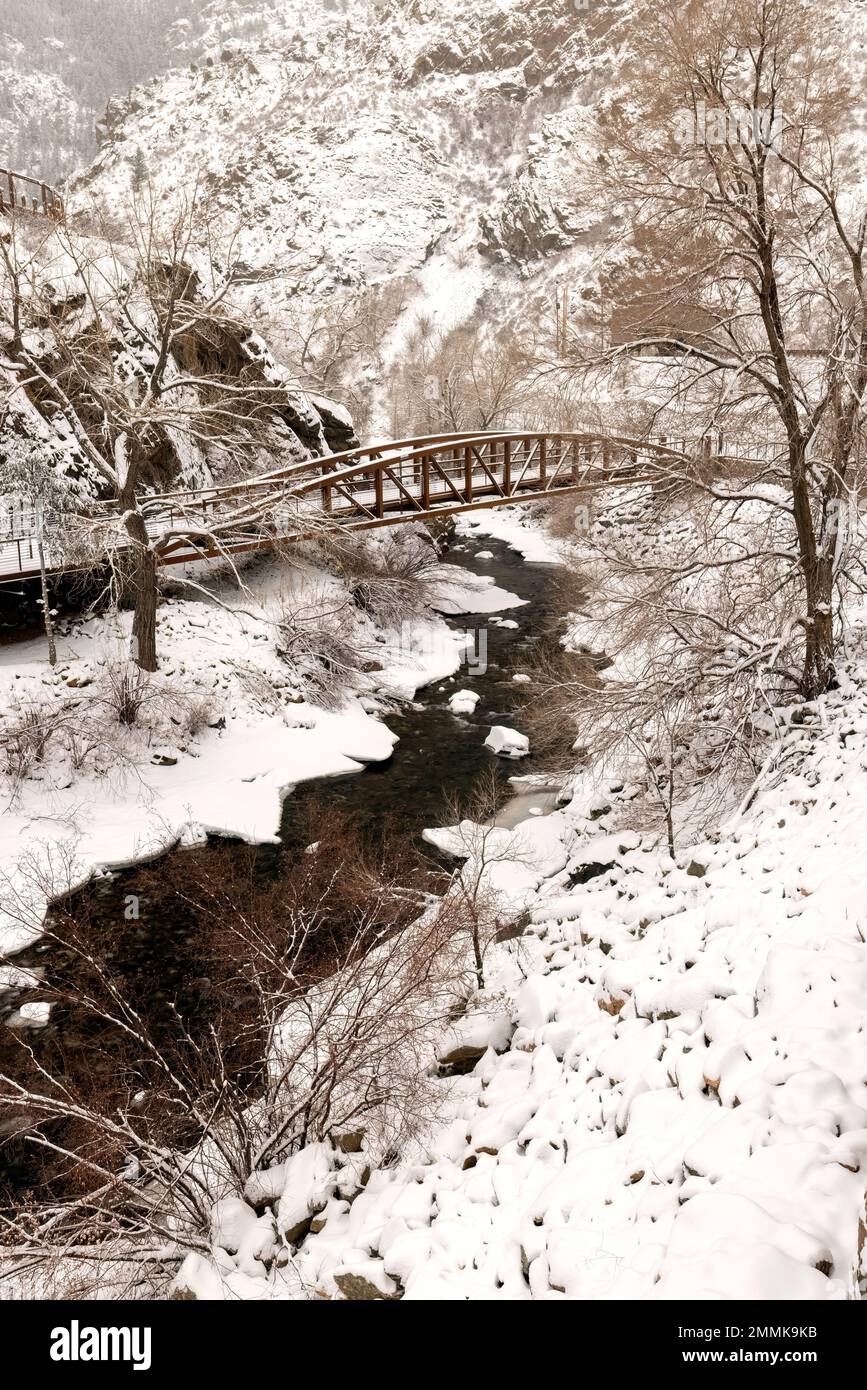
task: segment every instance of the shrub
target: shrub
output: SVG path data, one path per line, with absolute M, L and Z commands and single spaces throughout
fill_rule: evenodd
M 443 571 L 434 548 L 427 539 L 411 532 L 401 537 L 389 537 L 378 547 L 367 546 L 345 552 L 341 558 L 344 572 L 354 604 L 378 623 L 387 627 L 397 627 L 408 617 L 424 613 L 435 600 L 443 578 Z
M 42 711 L 34 707 L 20 707 L 13 711 L 14 721 L 3 733 L 2 738 L 5 757 L 5 768 L 7 775 L 17 781 L 29 775 L 35 764 L 43 762 L 47 753 L 55 727 L 55 711 Z
M 279 623 L 278 654 L 291 664 L 301 687 L 307 697 L 327 709 L 339 708 L 347 694 L 356 685 L 363 658 L 355 636 L 352 611 L 348 606 L 323 596 L 301 604 L 285 604 Z

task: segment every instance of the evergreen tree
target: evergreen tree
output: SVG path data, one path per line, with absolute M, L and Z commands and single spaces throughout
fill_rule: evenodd
M 138 193 L 149 180 L 149 173 L 144 154 L 140 146 L 136 148 L 135 154 L 131 162 L 132 166 L 132 187 L 134 192 Z

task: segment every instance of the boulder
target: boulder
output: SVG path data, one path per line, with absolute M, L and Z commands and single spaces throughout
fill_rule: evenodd
M 178 760 L 178 755 L 176 750 L 164 748 L 155 750 L 150 759 L 151 763 L 157 766 L 173 766 L 177 764 Z
M 485 742 L 485 747 L 489 748 L 498 756 L 514 760 L 522 758 L 528 755 L 530 751 L 528 737 L 506 726 L 493 726 Z
M 448 703 L 453 714 L 472 714 L 475 710 L 480 698 L 477 693 L 467 690 L 460 690 L 451 696 Z
M 359 442 L 350 413 L 344 406 L 320 394 L 310 393 L 309 398 L 322 423 L 323 433 L 330 449 L 339 452 L 357 447 Z

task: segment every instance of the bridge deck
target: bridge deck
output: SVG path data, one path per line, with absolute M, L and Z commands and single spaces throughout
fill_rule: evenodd
M 730 466 L 747 458 L 752 465 L 771 461 L 778 445 L 752 445 L 724 455 L 712 449 L 709 441 L 650 441 L 574 433 L 519 433 L 439 436 L 370 446 L 297 464 L 235 484 L 150 497 L 143 504 L 147 527 L 162 564 L 175 564 L 205 557 L 265 548 L 311 534 L 329 524 L 354 531 L 573 492 L 587 492 L 601 486 L 627 486 L 658 481 L 666 473 L 681 478 L 724 462 Z M 0 514 L 0 584 L 40 573 L 35 507 L 25 499 Z M 53 527 L 48 526 L 44 557 L 49 571 L 70 567 Z M 110 509 L 99 508 L 101 524 L 112 525 Z

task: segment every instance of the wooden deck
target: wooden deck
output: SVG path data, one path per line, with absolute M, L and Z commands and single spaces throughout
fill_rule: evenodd
M 323 527 L 363 530 L 540 499 L 560 494 L 590 492 L 599 487 L 638 486 L 743 464 L 769 462 L 778 446 L 742 443 L 729 453 L 720 440 L 645 440 L 587 433 L 521 432 L 440 435 L 371 445 L 294 465 L 227 486 L 151 495 L 141 504 L 148 530 L 163 566 L 266 548 L 322 532 Z M 0 583 L 29 578 L 39 573 L 35 505 L 22 498 L 0 500 Z M 47 527 L 46 564 L 52 572 L 67 568 L 55 530 Z M 97 512 L 108 522 L 112 508 L 101 505 Z

